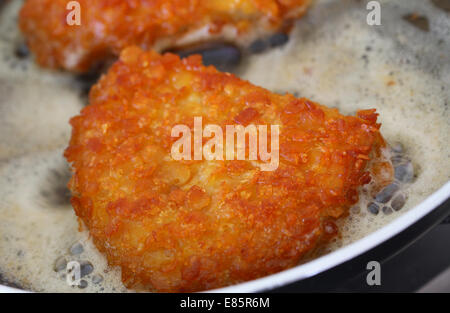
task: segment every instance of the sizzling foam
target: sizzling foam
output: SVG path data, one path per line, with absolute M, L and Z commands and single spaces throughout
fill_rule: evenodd
M 323 253 L 333 250 L 356 240 L 385 225 L 421 201 L 448 180 L 450 168 L 448 138 L 450 131 L 450 119 L 447 102 L 450 97 L 450 91 L 444 82 L 450 81 L 450 61 L 448 55 L 440 55 L 440 51 L 450 51 L 449 43 L 440 41 L 450 29 L 449 17 L 427 2 L 418 0 L 394 4 L 382 2 L 384 26 L 370 27 L 365 24 L 367 11 L 361 1 L 319 1 L 306 18 L 300 21 L 286 46 L 248 57 L 246 61 L 238 70 L 238 74 L 254 83 L 279 92 L 293 92 L 329 106 L 336 106 L 345 113 L 353 113 L 358 108 L 378 108 L 382 125 L 381 131 L 390 143 L 401 142 L 412 162 L 416 176 L 412 184 L 402 184 L 397 194 L 408 195 L 404 209 L 384 214 L 380 205 L 378 215 L 368 212 L 367 205 L 374 200 L 368 191 L 361 191 L 361 201 L 351 209 L 351 216 L 341 222 L 342 238 L 324 248 Z M 67 191 L 63 187 L 69 175 L 62 153 L 70 135 L 69 118 L 78 112 L 84 102 L 71 74 L 46 71 L 35 66 L 30 57 L 17 56 L 16 50 L 21 41 L 16 25 L 15 16 L 21 1 L 10 1 L 0 13 L 0 274 L 7 280 L 36 291 L 125 291 L 120 279 L 120 270 L 107 267 L 105 258 L 95 249 L 86 231 L 79 232 L 77 220 L 67 200 Z M 431 33 L 425 33 L 404 22 L 400 17 L 415 10 L 434 17 L 431 23 Z M 83 288 L 69 287 L 64 278 L 66 263 L 74 260 L 83 264 Z M 398 164 L 410 164 L 404 160 Z
M 260 55 L 250 57 L 239 73 L 242 77 L 271 90 L 295 92 L 299 95 L 327 105 L 337 107 L 344 113 L 352 113 L 357 109 L 376 108 L 380 114 L 381 132 L 390 143 L 401 142 L 405 146 L 407 155 L 412 159 L 416 177 L 414 183 L 404 188 L 408 196 L 405 209 L 389 215 L 381 214 L 375 217 L 367 212 L 362 204 L 360 210 L 355 209 L 343 227 L 343 238 L 329 248 L 333 249 L 354 241 L 382 227 L 410 208 L 416 205 L 450 179 L 450 153 L 447 135 L 450 129 L 450 118 L 449 109 L 450 89 L 445 82 L 450 81 L 450 55 L 441 52 L 450 50 L 450 42 L 444 42 L 450 29 L 450 20 L 447 14 L 432 6 L 431 2 L 415 1 L 396 3 L 381 0 L 382 12 L 382 26 L 367 26 L 365 4 L 354 1 L 319 1 L 304 20 L 298 22 L 290 41 L 285 47 Z M 430 33 L 421 31 L 402 20 L 402 16 L 412 11 L 433 16 Z M 363 197 L 362 202 L 370 200 Z

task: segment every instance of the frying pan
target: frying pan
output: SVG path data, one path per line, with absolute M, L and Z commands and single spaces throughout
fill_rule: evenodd
M 349 270 L 358 266 L 359 270 L 363 270 L 364 262 L 374 255 L 372 252 L 383 247 L 388 249 L 390 256 L 404 248 L 422 235 L 429 229 L 450 214 L 450 181 L 447 181 L 417 205 L 411 208 L 388 224 L 374 232 L 339 249 L 303 264 L 278 273 L 236 285 L 214 290 L 211 292 L 248 292 L 269 291 L 296 282 L 301 284 L 304 280 L 306 288 L 313 282 L 316 277 L 319 282 L 322 273 L 339 268 L 347 268 L 341 275 L 347 275 Z M 373 30 L 392 38 L 392 42 L 401 48 L 396 53 L 420 54 L 425 43 L 433 49 L 427 49 L 427 54 L 421 56 L 421 70 L 425 73 L 435 74 L 437 68 L 442 68 L 445 73 L 440 76 L 444 84 L 450 89 L 449 83 L 450 79 L 450 1 L 431 0 L 427 1 L 416 0 L 412 1 L 401 0 L 404 5 L 388 4 L 380 0 L 385 8 L 382 12 L 382 24 Z M 356 6 L 363 10 L 367 1 L 359 1 L 319 1 L 313 10 L 326 10 L 331 7 L 341 6 L 348 8 Z M 0 284 L 0 292 L 20 292 L 19 286 L 8 286 Z M 403 33 L 401 38 L 396 31 L 396 27 L 404 28 L 407 23 L 413 31 Z M 442 158 L 447 158 L 447 167 L 441 169 L 450 176 L 448 156 L 443 154 Z M 308 24 L 308 15 L 300 23 L 299 28 L 304 24 Z M 426 42 L 419 42 L 424 35 L 428 38 Z M 332 23 L 334 17 L 330 14 L 328 23 Z M 335 277 L 335 281 L 329 284 L 336 283 L 340 277 Z M 340 14 L 345 14 L 344 10 L 339 10 Z M 0 0 L 0 9 L 4 2 Z M 448 103 L 448 97 L 444 102 Z

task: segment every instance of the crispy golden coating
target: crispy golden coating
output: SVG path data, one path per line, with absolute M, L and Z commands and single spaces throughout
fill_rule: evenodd
M 36 54 L 37 62 L 43 66 L 84 72 L 106 58 L 118 55 L 123 48 L 132 45 L 138 45 L 145 49 L 152 47 L 156 49 L 175 45 L 182 39 L 187 42 L 207 39 L 213 37 L 224 38 L 243 43 L 262 34 L 285 29 L 294 19 L 300 17 L 305 11 L 311 0 L 236 0 L 230 1 L 214 0 L 78 0 L 81 8 L 81 26 L 67 25 L 66 18 L 69 12 L 66 8 L 68 0 L 27 0 L 20 13 L 20 26 L 32 51 Z M 195 32 L 206 28 L 205 32 L 191 36 Z M 193 37 L 188 39 L 186 35 Z
M 76 213 L 88 227 L 97 247 L 105 253 L 111 265 L 121 266 L 124 284 L 133 288 L 162 291 L 196 291 L 220 287 L 264 276 L 297 265 L 300 259 L 337 234 L 334 220 L 347 214 L 348 208 L 358 200 L 358 187 L 369 182 L 371 177 L 366 168 L 369 159 L 377 155 L 384 142 L 379 132 L 375 110 L 359 111 L 358 117 L 344 116 L 335 109 L 330 109 L 306 99 L 298 99 L 291 95 L 277 95 L 230 74 L 218 72 L 214 67 L 203 67 L 200 56 L 192 56 L 181 60 L 174 54 L 159 55 L 155 52 L 144 52 L 135 46 L 124 50 L 119 59 L 91 90 L 90 105 L 84 108 L 79 116 L 72 118 L 73 134 L 65 155 L 72 166 L 74 173 L 69 186 L 73 193 L 72 203 Z M 280 165 L 276 171 L 262 171 L 250 161 L 173 161 L 170 154 L 172 143 L 179 138 L 171 138 L 171 128 L 178 124 L 192 125 L 195 116 L 202 116 L 204 124 L 211 123 L 224 127 L 232 124 L 280 125 Z

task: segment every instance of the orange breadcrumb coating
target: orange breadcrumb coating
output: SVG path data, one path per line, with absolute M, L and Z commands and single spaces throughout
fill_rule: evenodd
M 27 0 L 20 13 L 20 26 L 32 51 L 36 54 L 37 62 L 43 66 L 83 72 L 107 58 L 118 55 L 123 48 L 132 45 L 138 45 L 145 49 L 172 46 L 185 36 L 204 27 L 208 28 L 209 37 L 220 34 L 225 26 L 232 26 L 233 33 L 224 37 L 235 41 L 248 43 L 249 38 L 284 29 L 296 18 L 300 17 L 305 11 L 311 0 L 235 0 L 231 1 L 217 0 L 79 0 L 81 9 L 81 25 L 67 25 L 66 18 L 69 12 L 66 8 L 68 0 Z
M 337 234 L 337 228 L 333 221 L 347 214 L 349 207 L 358 201 L 358 188 L 372 179 L 366 168 L 368 160 L 379 154 L 384 142 L 379 132 L 375 110 L 359 111 L 357 117 L 341 115 L 337 109 L 330 109 L 306 99 L 298 99 L 291 95 L 277 95 L 230 74 L 218 72 L 214 67 L 201 65 L 201 56 L 192 56 L 181 60 L 174 54 L 159 55 L 155 52 L 144 52 L 135 46 L 122 51 L 120 58 L 91 90 L 89 106 L 70 121 L 74 131 L 65 155 L 75 172 L 68 186 L 73 193 L 72 203 L 76 213 L 87 226 L 97 247 L 105 253 L 110 264 L 121 266 L 124 284 L 131 288 L 162 291 L 196 291 L 220 287 L 261 277 L 297 265 L 300 259 Z M 172 161 L 170 155 L 171 146 L 178 138 L 171 138 L 171 128 L 179 123 L 192 126 L 194 116 L 202 116 L 204 124 L 219 124 L 225 132 L 225 126 L 239 123 L 261 125 L 280 124 L 280 164 L 275 172 L 263 172 L 251 161 Z

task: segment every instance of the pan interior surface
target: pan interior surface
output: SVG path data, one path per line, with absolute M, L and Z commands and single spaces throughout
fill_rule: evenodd
M 326 257 L 329 252 L 339 253 L 342 247 L 359 243 L 378 230 L 393 228 L 393 221 L 402 219 L 410 224 L 424 213 L 423 201 L 450 180 L 450 154 L 448 140 L 450 129 L 449 101 L 450 97 L 450 14 L 430 0 L 381 1 L 381 25 L 367 25 L 367 1 L 345 0 L 339 1 L 317 1 L 305 17 L 296 24 L 286 45 L 247 56 L 234 73 L 272 91 L 282 93 L 289 92 L 339 109 L 346 114 L 352 114 L 358 109 L 377 108 L 382 125 L 381 132 L 392 147 L 396 147 L 411 161 L 414 177 L 400 189 L 406 202 L 402 209 L 384 212 L 381 206 L 377 215 L 367 209 L 370 200 L 363 197 L 341 224 L 342 237 L 322 249 L 321 253 Z M 109 267 L 103 255 L 96 250 L 86 230 L 79 231 L 79 225 L 69 202 L 70 195 L 65 187 L 70 175 L 68 167 L 62 155 L 70 137 L 69 121 L 86 103 L 85 85 L 73 74 L 49 71 L 38 67 L 23 45 L 23 40 L 17 27 L 17 13 L 22 1 L 7 1 L 0 12 L 0 123 L 0 255 L 0 278 L 3 283 L 33 291 L 58 292 L 127 292 L 121 282 L 119 269 Z M 84 284 L 76 287 L 69 286 L 66 281 L 66 264 L 76 260 L 81 266 Z M 315 274 L 321 269 L 307 262 L 297 267 L 306 269 L 296 278 L 301 278 Z M 226 291 L 257 290 L 257 285 L 242 289 L 238 286 L 226 288 Z M 283 280 L 273 280 L 275 285 Z

